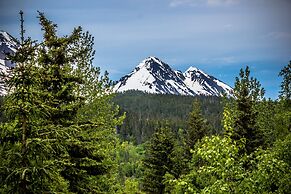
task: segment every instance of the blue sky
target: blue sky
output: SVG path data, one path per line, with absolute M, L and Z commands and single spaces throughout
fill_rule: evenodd
M 102 69 L 109 71 L 111 79 L 116 80 L 128 73 L 142 60 L 148 56 L 156 56 L 176 69 L 184 71 L 190 66 L 195 66 L 233 86 L 235 78 L 238 74 L 240 68 L 244 68 L 246 64 L 250 66 L 252 75 L 258 79 L 266 90 L 266 97 L 277 98 L 279 88 L 281 80 L 278 76 L 279 71 L 291 60 L 291 0 L 285 0 L 97 0 L 93 1 L 85 0 L 51 0 L 47 1 L 33 0 L 0 0 L 0 29 L 7 31 L 15 37 L 19 38 L 19 20 L 18 13 L 20 9 L 24 11 L 26 34 L 34 39 L 41 40 L 41 33 L 37 18 L 37 10 L 45 13 L 48 18 L 58 24 L 60 36 L 70 33 L 75 26 L 81 26 L 95 37 L 95 48 L 96 52 L 94 64 Z

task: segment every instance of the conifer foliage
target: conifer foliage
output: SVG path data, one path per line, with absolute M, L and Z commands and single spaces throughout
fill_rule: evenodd
M 49 113 L 48 108 L 43 101 L 42 97 L 40 73 L 37 64 L 37 46 L 29 39 L 24 39 L 23 16 L 23 12 L 20 12 L 21 16 L 21 44 L 14 56 L 10 56 L 10 59 L 16 63 L 16 67 L 13 70 L 11 78 L 7 80 L 7 85 L 9 92 L 5 100 L 6 114 L 8 117 L 8 121 L 1 125 L 1 145 L 0 149 L 1 161 L 1 167 L 0 180 L 3 185 L 0 190 L 5 193 L 39 193 L 42 191 L 57 191 L 61 192 L 66 190 L 66 185 L 64 179 L 60 176 L 58 168 L 59 162 L 57 155 L 57 150 L 62 150 L 63 147 L 56 142 L 62 134 L 53 128 L 42 125 Z
M 290 102 L 291 96 L 291 61 L 289 61 L 288 65 L 287 65 L 280 71 L 279 76 L 282 76 L 283 78 L 283 82 L 282 80 L 281 86 L 280 97 L 286 100 L 289 100 Z
M 192 110 L 189 115 L 188 120 L 188 127 L 186 131 L 185 138 L 186 136 L 186 143 L 189 149 L 193 149 L 196 142 L 201 139 L 206 135 L 207 131 L 207 122 L 203 117 L 201 111 L 201 106 L 199 101 L 197 100 L 195 100 L 193 101 Z
M 143 190 L 149 193 L 160 194 L 164 192 L 165 186 L 163 182 L 164 180 L 164 176 L 168 171 L 169 173 L 172 171 L 173 165 L 172 155 L 174 150 L 174 136 L 169 128 L 159 128 L 153 135 L 146 150 L 144 162 L 144 168 L 145 168 L 143 180 Z
M 26 194 L 35 193 L 149 193 L 157 194 L 172 193 L 291 193 L 291 145 L 290 122 L 291 118 L 290 101 L 290 63 L 278 74 L 283 77 L 279 99 L 275 101 L 263 99 L 264 90 L 258 81 L 250 76 L 250 68 L 242 69 L 235 83 L 234 98 L 225 99 L 225 103 L 222 121 L 225 133 L 221 134 L 219 129 L 210 129 L 206 121 L 219 120 L 221 116 L 220 98 L 200 97 L 195 98 L 145 94 L 138 92 L 128 92 L 115 100 L 125 107 L 131 106 L 131 112 L 137 114 L 131 118 L 132 123 L 122 127 L 128 127 L 132 124 L 138 135 L 137 143 L 148 141 L 138 146 L 131 142 L 120 143 L 116 134 L 125 117 L 113 102 L 112 85 L 107 72 L 101 76 L 100 69 L 92 65 L 94 54 L 93 48 L 94 38 L 87 32 L 83 32 L 81 27 L 75 28 L 70 35 L 61 37 L 57 36 L 57 25 L 47 19 L 42 12 L 38 16 L 43 34 L 43 40 L 38 43 L 25 36 L 23 12 L 20 12 L 21 29 L 20 33 L 21 37 L 19 47 L 14 55 L 8 55 L 8 59 L 16 64 L 9 76 L 0 73 L 1 81 L 5 83 L 8 94 L 0 99 L 0 193 Z M 189 111 L 188 122 L 186 127 L 186 118 Z M 213 127 L 221 125 L 214 122 Z M 125 137 L 132 134 L 124 133 Z M 153 131 L 151 138 L 147 140 Z M 193 99 L 192 111 L 190 112 Z
M 257 120 L 258 113 L 256 109 L 256 106 L 261 99 L 262 99 L 264 94 L 264 90 L 259 82 L 254 78 L 250 76 L 250 71 L 248 65 L 245 70 L 241 69 L 240 72 L 239 77 L 236 77 L 234 92 L 234 110 L 235 108 L 234 115 L 234 130 L 232 136 L 231 134 L 232 139 L 236 140 L 240 140 L 245 139 L 246 143 L 244 152 L 249 154 L 257 148 L 257 147 L 263 143 L 261 142 L 262 138 L 259 129 L 258 131 Z
M 72 121 L 76 116 L 77 112 L 83 101 L 83 98 L 76 93 L 77 86 L 83 84 L 80 76 L 72 74 L 73 67 L 72 65 L 76 60 L 77 52 L 71 49 L 72 45 L 80 40 L 81 32 L 81 27 L 75 28 L 71 35 L 63 37 L 57 37 L 57 25 L 48 20 L 44 15 L 45 14 L 39 12 L 39 20 L 42 27 L 43 35 L 43 42 L 39 45 L 38 66 L 41 75 L 40 79 L 41 83 L 42 98 L 49 112 L 48 120 L 49 124 L 66 126 L 70 125 Z
M 10 93 L 5 97 L 5 114 L 8 118 L 6 122 L 0 125 L 0 171 L 1 193 L 72 193 L 91 193 L 110 192 L 113 186 L 114 174 L 114 152 L 116 144 L 115 128 L 123 119 L 117 117 L 118 109 L 111 103 L 110 84 L 107 74 L 100 78 L 100 70 L 92 66 L 94 51 L 92 51 L 93 39 L 88 33 L 83 33 L 80 27 L 74 29 L 70 36 L 57 37 L 57 26 L 45 17 L 43 13 L 39 13 L 39 19 L 43 34 L 43 41 L 36 45 L 33 41 L 24 38 L 23 14 L 21 11 L 21 44 L 15 55 L 9 58 L 17 64 L 12 73 L 12 77 L 5 81 Z

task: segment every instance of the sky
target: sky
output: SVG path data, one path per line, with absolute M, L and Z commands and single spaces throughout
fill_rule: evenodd
M 15 37 L 19 39 L 19 9 L 24 11 L 26 35 L 40 41 L 42 37 L 41 29 L 37 17 L 37 11 L 45 12 L 46 17 L 58 25 L 58 34 L 62 36 L 71 33 L 74 27 L 81 26 L 84 31 L 88 31 L 96 38 L 94 47 L 96 51 L 94 65 L 108 71 L 112 80 L 118 80 L 126 74 L 131 72 L 142 60 L 149 56 L 156 56 L 177 70 L 185 71 L 189 66 L 195 66 L 221 80 L 233 87 L 235 79 L 241 68 L 250 67 L 252 76 L 257 78 L 265 89 L 267 98 L 276 99 L 280 88 L 281 78 L 277 75 L 283 67 L 287 65 L 291 58 L 291 0 L 0 0 L 0 29 L 8 32 Z

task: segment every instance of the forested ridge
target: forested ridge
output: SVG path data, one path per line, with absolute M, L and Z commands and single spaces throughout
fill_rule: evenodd
M 223 108 L 223 100 L 221 97 L 211 96 L 199 96 L 195 97 L 191 96 L 171 95 L 167 94 L 151 94 L 132 90 L 116 94 L 113 100 L 120 108 L 121 113 L 126 113 L 126 117 L 122 125 L 118 127 L 118 132 L 123 140 L 130 140 L 138 144 L 143 143 L 150 138 L 156 128 L 166 125 L 172 129 L 176 134 L 180 128 L 181 129 L 186 128 L 188 115 L 192 108 L 192 104 L 194 100 L 199 100 L 203 116 L 207 119 L 209 128 L 208 133 L 211 134 L 217 134 L 222 133 L 222 127 L 221 123 Z
M 291 122 L 290 89 L 291 61 L 278 74 L 282 79 L 279 99 L 273 100 L 265 98 L 263 88 L 258 80 L 252 77 L 248 67 L 242 68 L 234 82 L 234 98 L 196 97 L 146 94 L 141 92 L 131 91 L 121 94 L 112 94 L 112 84 L 107 73 L 101 75 L 99 68 L 92 65 L 94 55 L 93 44 L 94 38 L 80 27 L 75 28 L 70 35 L 59 37 L 57 33 L 57 25 L 45 17 L 40 11 L 38 17 L 44 40 L 37 42 L 26 37 L 23 14 L 20 11 L 21 35 L 20 46 L 16 53 L 6 56 L 16 64 L 9 75 L 1 74 L 1 78 L 8 92 L 6 96 L 0 98 L 0 193 L 132 193 L 176 193 L 291 193 Z

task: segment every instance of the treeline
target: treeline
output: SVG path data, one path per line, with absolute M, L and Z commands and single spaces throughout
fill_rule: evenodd
M 126 113 L 126 117 L 122 125 L 118 128 L 118 132 L 122 140 L 132 141 L 138 144 L 143 143 L 149 139 L 153 133 L 155 129 L 159 128 L 163 126 L 167 126 L 174 130 L 176 134 L 179 129 L 183 129 L 187 127 L 187 120 L 192 108 L 192 104 L 194 100 L 198 100 L 200 102 L 203 116 L 208 120 L 208 134 L 218 134 L 222 133 L 222 127 L 221 123 L 223 108 L 222 97 L 204 96 L 199 96 L 195 97 L 189 96 L 167 95 L 163 94 L 151 94 L 138 91 L 125 91 L 127 92 L 115 94 L 117 95 L 112 99 L 120 108 L 120 113 Z
M 283 79 L 279 98 L 275 101 L 264 98 L 264 90 L 257 79 L 250 76 L 250 68 L 242 69 L 236 79 L 233 98 L 223 101 L 218 98 L 198 98 L 143 94 L 138 92 L 130 92 L 114 97 L 111 92 L 112 86 L 107 74 L 101 76 L 99 68 L 92 66 L 93 52 L 93 37 L 79 27 L 74 29 L 70 35 L 57 37 L 57 26 L 40 12 L 38 16 L 44 39 L 38 43 L 24 36 L 23 15 L 21 11 L 21 44 L 15 55 L 8 56 L 16 65 L 9 76 L 0 74 L 8 93 L 4 98 L 0 98 L 1 106 L 0 141 L 0 193 L 17 193 L 21 194 L 40 193 L 117 193 L 122 194 L 151 193 L 155 194 L 168 193 L 178 194 L 187 193 L 291 193 L 291 122 L 290 90 L 291 62 L 283 68 L 279 74 Z M 127 116 L 134 115 L 132 120 L 122 126 L 126 113 L 124 114 L 113 101 L 119 104 L 127 112 Z M 139 122 L 146 122 L 150 120 L 155 123 L 144 128 Z M 220 118 L 216 124 L 216 117 Z M 126 125 L 132 128 L 127 129 Z

